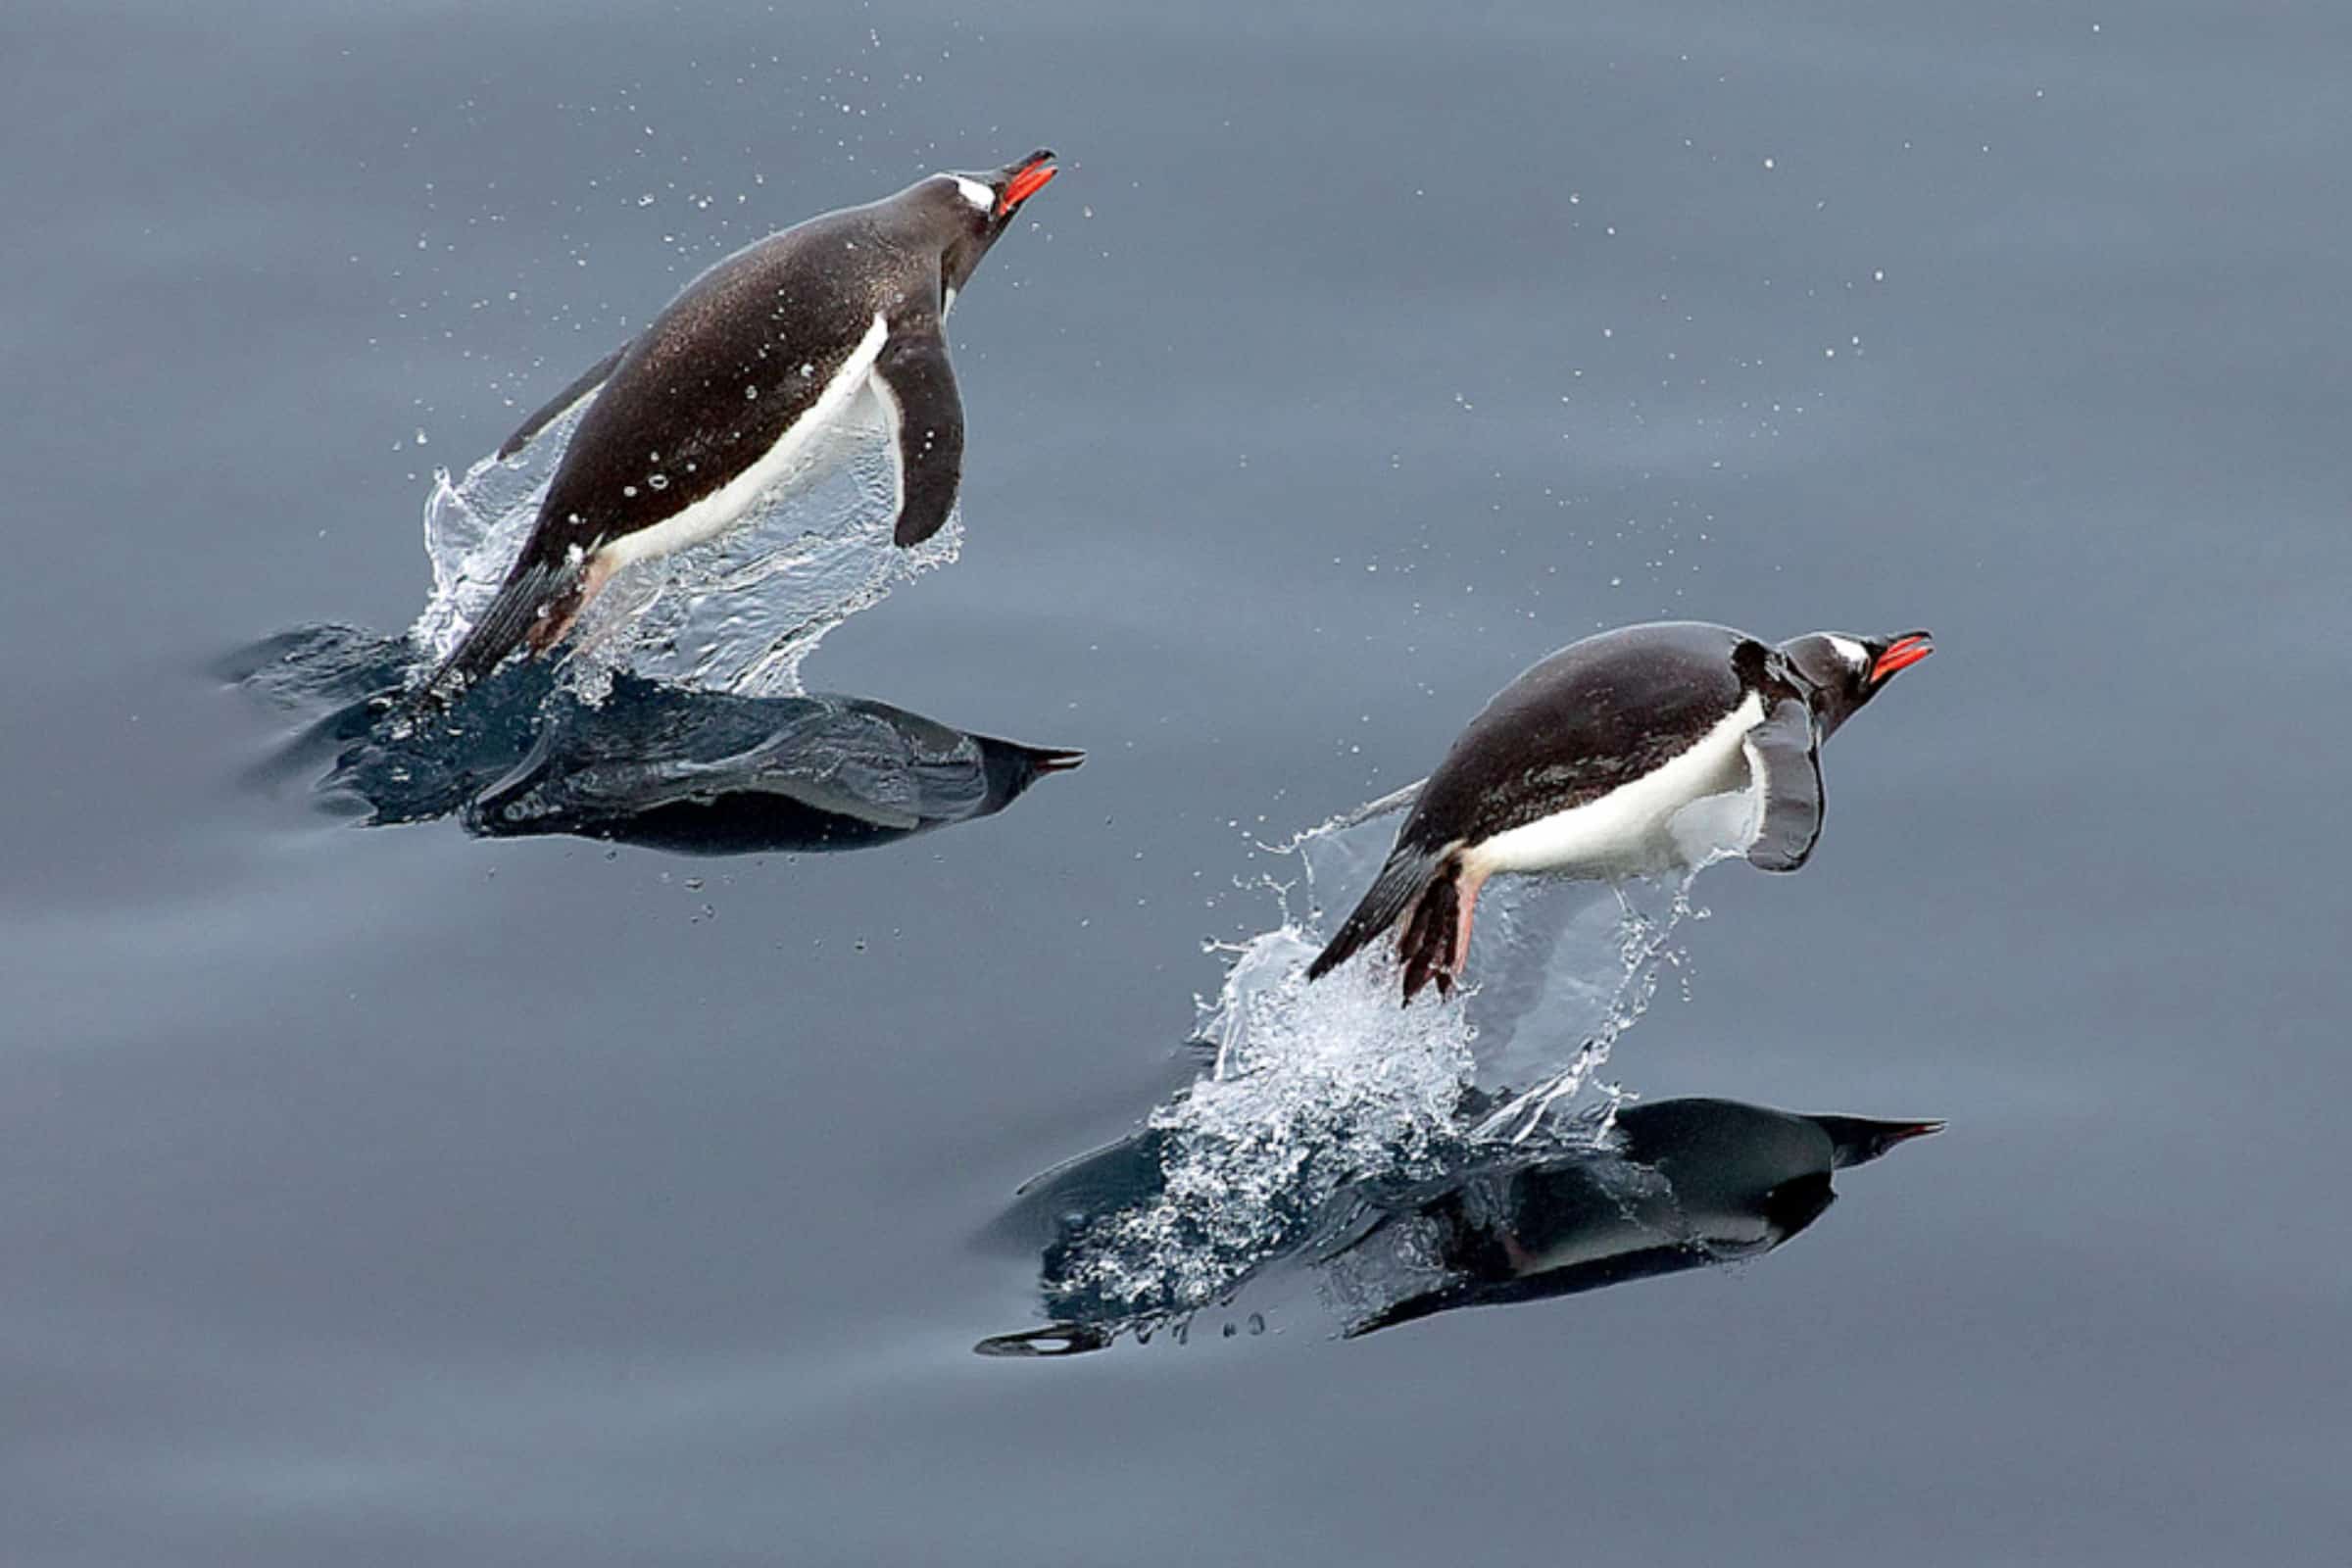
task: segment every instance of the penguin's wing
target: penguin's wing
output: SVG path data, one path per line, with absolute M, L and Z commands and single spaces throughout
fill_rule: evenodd
M 576 378 L 525 420 L 498 449 L 496 458 L 502 462 L 515 455 L 543 430 L 600 388 L 611 375 L 631 345 L 624 343 Z
M 1825 807 L 1811 711 L 1801 700 L 1789 696 L 1774 704 L 1764 720 L 1746 735 L 1743 744 L 1762 798 L 1762 819 L 1755 838 L 1745 857 L 1758 869 L 1777 872 L 1794 871 L 1806 861 L 1820 834 Z
M 964 433 L 962 410 L 945 340 L 934 325 L 903 335 L 894 330 L 877 363 L 872 377 L 898 448 L 898 507 L 894 538 L 899 547 L 910 547 L 931 537 L 946 522 L 958 492 Z

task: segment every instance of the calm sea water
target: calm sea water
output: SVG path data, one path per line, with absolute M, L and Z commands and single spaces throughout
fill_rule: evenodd
M 0 1556 L 13 1564 L 1462 1561 L 2338 1562 L 2352 1526 L 2340 1224 L 2347 899 L 2342 871 L 2352 231 L 2341 197 L 2352 14 L 2321 6 L 903 7 L 179 7 L 27 3 L 1 19 L 0 466 L 12 495 L 0 711 Z M 1943 651 L 1838 737 L 1825 847 L 1799 877 L 1710 872 L 1683 963 L 1610 1068 L 1631 1092 L 1951 1121 L 1947 1133 L 1840 1179 L 1838 1208 L 1770 1259 L 1342 1340 L 1307 1300 L 1246 1333 L 1043 1363 L 974 1356 L 974 1341 L 1039 1319 L 1037 1262 L 976 1244 L 1029 1174 L 1129 1130 L 1197 1065 L 1181 1048 L 1231 942 L 1277 920 L 1253 849 L 1417 776 L 1484 697 L 1538 655 L 1599 626 L 1670 613 L 1789 632 L 1934 626 Z M 253 774 L 289 724 L 213 674 L 232 650 L 305 622 L 402 627 L 423 601 L 422 496 L 727 248 L 816 211 L 1050 144 L 1068 167 L 976 278 L 954 327 L 971 432 L 962 557 L 844 626 L 808 666 L 809 684 L 1091 758 L 996 815 L 860 854 L 698 858 L 559 838 L 479 841 L 447 823 L 367 830 Z

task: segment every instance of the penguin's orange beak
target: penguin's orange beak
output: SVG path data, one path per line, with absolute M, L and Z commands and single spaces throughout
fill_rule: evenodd
M 1931 634 L 1925 631 L 1912 631 L 1894 639 L 1877 659 L 1870 673 L 1870 679 L 1875 686 L 1927 658 L 1935 651 Z
M 1051 162 L 1054 156 L 1050 151 L 1040 150 L 1024 162 L 1005 184 L 999 198 L 997 216 L 1001 219 L 1007 217 L 1024 202 L 1051 181 L 1059 171 Z

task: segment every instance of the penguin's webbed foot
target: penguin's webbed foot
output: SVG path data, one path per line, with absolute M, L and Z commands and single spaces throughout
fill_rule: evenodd
M 1461 915 L 1459 868 L 1449 865 L 1435 878 L 1417 901 L 1399 938 L 1398 953 L 1403 967 L 1402 1004 L 1408 1005 L 1416 995 L 1434 979 L 1442 999 L 1449 996 L 1463 957 L 1456 939 L 1467 931 Z
M 1466 967 L 1476 902 L 1487 876 L 1455 861 L 1448 864 L 1422 894 L 1405 925 L 1397 948 L 1403 966 L 1403 1004 L 1407 1005 L 1425 985 L 1435 982 L 1442 1000 L 1447 998 Z
M 532 656 L 543 656 L 568 636 L 582 612 L 612 577 L 613 568 L 609 558 L 600 553 L 591 558 L 587 566 L 572 583 L 542 606 L 525 635 L 526 644 Z

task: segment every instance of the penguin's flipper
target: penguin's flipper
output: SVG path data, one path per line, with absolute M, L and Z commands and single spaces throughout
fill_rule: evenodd
M 902 335 L 894 329 L 871 374 L 898 450 L 898 504 L 893 541 L 903 549 L 928 540 L 946 521 L 957 497 L 964 439 L 963 414 L 945 340 L 935 326 Z
M 629 344 L 623 344 L 569 383 L 547 404 L 529 416 L 497 450 L 496 459 L 502 462 L 515 455 L 549 425 L 555 422 L 581 401 L 601 388 L 627 351 Z
M 1817 741 L 1810 711 L 1801 700 L 1787 697 L 1775 705 L 1764 721 L 1748 733 L 1743 744 L 1763 797 L 1761 824 L 1745 858 L 1759 869 L 1776 872 L 1795 871 L 1806 861 L 1820 835 L 1825 810 Z
M 1310 982 L 1333 970 L 1405 915 L 1439 877 L 1446 876 L 1450 847 L 1426 848 L 1399 841 L 1368 890 L 1338 932 L 1306 969 Z

